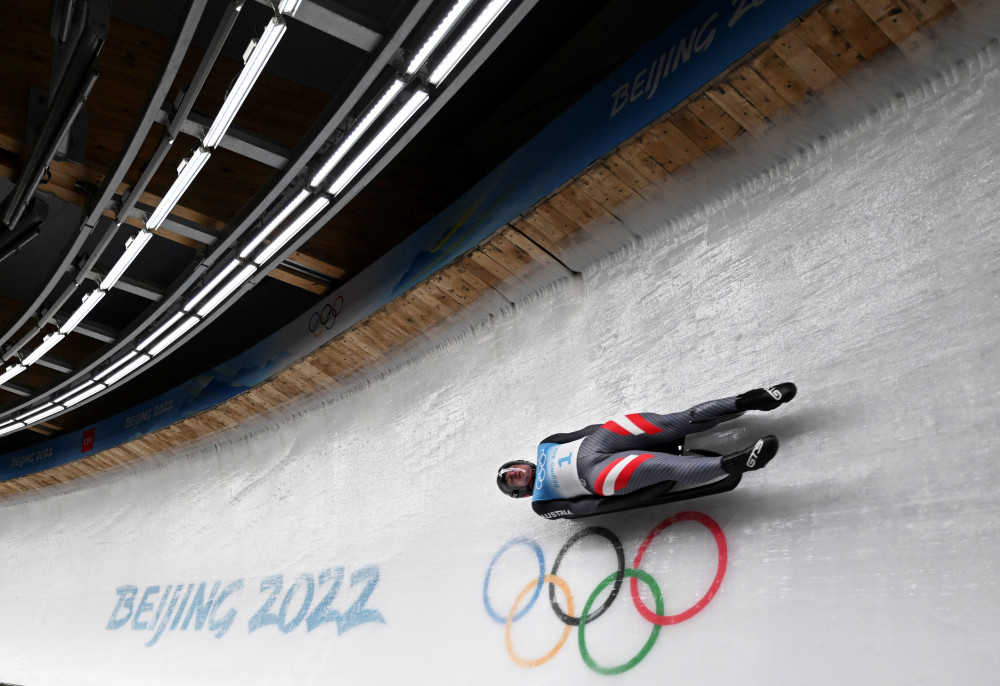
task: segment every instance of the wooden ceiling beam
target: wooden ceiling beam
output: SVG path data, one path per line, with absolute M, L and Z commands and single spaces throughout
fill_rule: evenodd
M 225 226 L 225 222 L 189 208 L 178 205 L 172 211 L 173 220 L 169 220 L 154 233 L 164 238 L 192 248 L 199 248 L 210 244 L 208 237 L 221 232 Z M 86 200 L 86 189 L 99 183 L 102 178 L 100 174 L 71 161 L 61 161 L 50 164 L 51 176 L 37 189 L 72 204 L 84 207 Z M 330 290 L 330 283 L 278 266 L 268 276 L 317 294 L 324 294 Z M 323 275 L 339 281 L 344 279 L 350 274 L 346 268 L 297 251 L 289 259 Z M 0 135 L 0 162 L 4 159 L 3 151 L 17 156 L 27 147 L 9 136 Z M 159 196 L 143 192 L 138 203 L 147 207 L 154 207 L 160 200 Z M 0 163 L 0 177 L 13 181 L 16 172 L 13 166 Z M 125 223 L 138 229 L 144 228 L 142 218 L 129 216 Z M 113 219 L 115 213 L 108 209 L 103 215 Z M 119 193 L 127 192 L 127 186 L 123 184 L 119 189 Z

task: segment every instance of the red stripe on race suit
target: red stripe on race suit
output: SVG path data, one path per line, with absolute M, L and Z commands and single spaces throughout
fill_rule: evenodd
M 640 454 L 619 474 L 614 485 L 614 493 L 626 488 L 632 475 L 641 464 L 654 456 L 651 454 Z
M 627 414 L 626 417 L 647 434 L 655 434 L 664 430 L 652 424 L 641 416 L 641 414 Z
M 627 436 L 631 435 L 631 433 L 617 423 L 613 421 L 609 421 L 602 425 L 602 428 L 609 430 L 618 435 Z
M 628 456 L 615 459 L 603 469 L 596 481 L 594 487 L 594 491 L 599 494 L 602 494 L 604 490 L 604 482 L 612 470 L 623 460 L 627 459 Z

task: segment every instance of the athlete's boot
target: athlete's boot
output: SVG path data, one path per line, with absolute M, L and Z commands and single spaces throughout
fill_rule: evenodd
M 775 455 L 778 449 L 778 440 L 774 435 L 769 435 L 758 440 L 754 445 L 739 452 L 721 457 L 721 465 L 723 470 L 730 474 L 736 474 L 763 468 Z
M 736 397 L 736 408 L 741 411 L 754 410 L 767 411 L 775 409 L 780 405 L 789 402 L 795 397 L 797 390 L 795 385 L 789 381 L 769 388 L 759 388 L 744 393 Z

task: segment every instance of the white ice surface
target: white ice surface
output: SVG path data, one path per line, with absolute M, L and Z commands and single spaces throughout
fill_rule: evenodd
M 258 428 L 250 435 L 51 491 L 0 502 L 0 680 L 27 686 L 187 684 L 585 684 L 589 683 L 778 684 L 996 684 L 1000 673 L 1000 562 L 997 447 L 1000 316 L 1000 59 L 995 45 L 928 79 L 916 78 L 860 115 L 830 115 L 822 142 L 801 122 L 792 122 L 783 140 L 801 149 L 730 193 L 702 192 L 700 208 L 677 215 L 692 194 L 652 198 L 622 215 L 622 230 L 644 237 L 477 328 L 354 392 Z M 505 627 L 489 617 L 482 597 L 495 553 L 513 537 L 532 538 L 544 553 L 547 573 L 568 536 L 586 526 L 606 526 L 622 541 L 627 567 L 647 533 L 667 517 L 690 509 L 710 516 L 726 535 L 729 563 L 717 595 L 692 619 L 663 627 L 644 660 L 616 678 L 593 673 L 581 657 L 576 627 L 553 659 L 532 669 L 514 664 L 505 647 Z M 728 424 L 698 441 L 723 450 L 772 432 L 783 440 L 778 458 L 731 494 L 579 522 L 548 522 L 533 515 L 527 503 L 500 498 L 492 481 L 499 462 L 533 455 L 537 440 L 627 411 L 669 411 L 784 379 L 797 382 L 801 395 L 789 406 Z M 641 562 L 663 591 L 668 613 L 680 613 L 705 593 L 717 569 L 716 544 L 704 526 L 686 521 L 667 528 Z M 114 630 L 119 587 L 160 587 L 138 621 L 153 622 L 167 586 L 237 582 L 243 582 L 198 629 L 166 629 L 151 647 L 156 629 L 137 629 L 134 616 Z M 586 645 L 599 665 L 621 664 L 639 651 L 654 627 L 637 615 L 626 584 L 608 612 L 586 628 Z M 616 562 L 607 541 L 591 536 L 573 546 L 558 570 L 573 594 L 576 614 Z M 488 591 L 490 603 L 503 617 L 539 568 L 529 546 L 515 545 L 493 565 Z M 556 645 L 563 631 L 544 594 L 510 631 L 515 653 L 537 659 Z M 345 567 L 345 580 L 328 607 L 345 615 L 369 582 L 351 574 L 378 571 L 378 580 L 365 605 L 383 618 L 339 630 L 318 608 L 334 582 L 322 570 Z M 315 585 L 307 619 L 285 633 L 275 624 L 249 629 L 278 574 L 284 582 L 270 609 L 289 627 Z M 217 638 L 227 612 L 233 624 Z M 764 158 L 750 149 L 748 167 Z

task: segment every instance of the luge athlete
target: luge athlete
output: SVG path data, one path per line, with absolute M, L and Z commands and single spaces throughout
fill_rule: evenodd
M 549 436 L 538 445 L 537 464 L 522 460 L 507 462 L 497 472 L 497 485 L 503 493 L 514 498 L 532 497 L 532 508 L 538 514 L 549 519 L 582 517 L 598 513 L 600 503 L 655 485 L 665 486 L 657 491 L 663 493 L 677 483 L 694 484 L 707 483 L 725 476 L 763 468 L 776 454 L 779 442 L 775 436 L 765 436 L 743 450 L 728 455 L 712 457 L 679 455 L 661 451 L 668 446 L 675 445 L 687 435 L 708 430 L 749 410 L 770 411 L 793 399 L 797 390 L 795 384 L 786 382 L 769 388 L 758 388 L 736 396 L 701 403 L 683 412 L 670 414 L 640 413 L 622 415 L 602 424 L 595 424 L 575 432 Z

